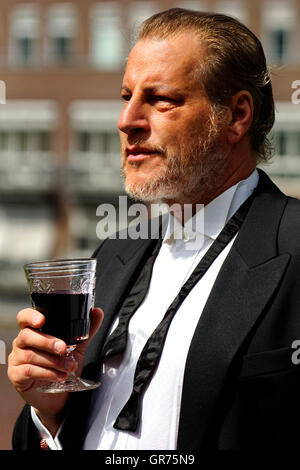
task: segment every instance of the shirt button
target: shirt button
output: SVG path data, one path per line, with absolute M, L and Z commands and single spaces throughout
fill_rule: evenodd
M 114 378 L 116 375 L 116 370 L 114 368 L 110 368 L 109 370 L 108 368 L 107 375 L 109 378 Z

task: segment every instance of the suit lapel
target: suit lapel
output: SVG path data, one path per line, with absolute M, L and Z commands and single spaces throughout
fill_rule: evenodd
M 104 311 L 104 319 L 101 327 L 91 342 L 85 356 L 84 367 L 84 376 L 89 377 L 94 377 L 99 371 L 99 358 L 101 351 L 103 345 L 113 321 L 125 296 L 136 277 L 136 273 L 138 273 L 148 255 L 149 252 L 153 250 L 153 246 L 159 240 L 143 239 L 134 240 L 126 239 L 128 240 L 108 241 L 106 242 L 117 245 L 117 249 L 114 248 L 115 254 L 106 262 L 101 259 L 95 292 L 95 306 L 101 307 Z
M 261 172 L 258 193 L 230 252 L 221 269 L 197 326 L 188 354 L 185 371 L 178 438 L 178 449 L 191 449 L 208 448 L 210 444 L 209 440 L 213 433 L 220 405 L 226 394 L 226 387 L 230 379 L 230 372 L 242 355 L 237 354 L 264 310 L 279 284 L 291 257 L 287 253 L 278 257 L 277 246 L 277 234 L 281 216 L 286 204 L 286 198 L 271 182 L 265 174 Z

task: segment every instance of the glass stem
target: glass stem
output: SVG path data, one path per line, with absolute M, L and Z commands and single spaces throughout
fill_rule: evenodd
M 63 355 L 69 359 L 73 359 L 71 360 L 75 361 L 75 358 L 73 353 L 76 348 L 76 345 L 68 345 L 65 354 Z M 71 379 L 77 379 L 76 373 L 74 372 L 70 372 L 66 380 Z

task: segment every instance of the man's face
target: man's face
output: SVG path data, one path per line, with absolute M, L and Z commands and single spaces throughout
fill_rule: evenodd
M 197 65 L 206 58 L 199 46 L 199 40 L 192 34 L 182 34 L 176 37 L 163 40 L 148 39 L 139 41 L 130 53 L 122 87 L 122 96 L 125 102 L 118 124 L 120 131 L 122 151 L 122 166 L 127 192 L 136 199 L 147 200 L 162 200 L 185 203 L 192 202 L 202 202 L 206 191 L 217 185 L 222 173 L 226 172 L 227 162 L 223 125 L 213 112 L 211 104 L 206 97 L 197 77 Z

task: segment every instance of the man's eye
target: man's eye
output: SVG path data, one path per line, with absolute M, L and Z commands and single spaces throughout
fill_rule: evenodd
M 167 105 L 168 104 L 175 104 L 176 101 L 168 96 L 156 95 L 152 97 L 150 97 L 149 102 L 153 104 L 162 103 Z
M 124 101 L 129 101 L 131 97 L 131 95 L 127 94 L 123 94 L 122 96 L 121 94 L 121 99 Z
M 170 98 L 171 97 L 164 96 L 157 96 L 153 97 L 153 100 L 156 101 L 161 101 L 172 102 L 175 101 Z

